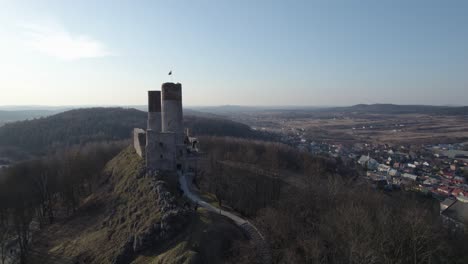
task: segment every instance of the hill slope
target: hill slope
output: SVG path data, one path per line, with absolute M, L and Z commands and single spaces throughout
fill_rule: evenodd
M 172 180 L 174 175 L 156 175 L 152 177 L 144 177 L 144 161 L 134 151 L 132 147 L 128 147 L 108 163 L 102 176 L 100 187 L 84 201 L 76 213 L 67 219 L 48 226 L 35 237 L 33 244 L 36 254 L 32 256 L 32 263 L 48 263 L 52 255 L 55 259 L 67 260 L 71 263 L 111 263 L 115 264 L 134 263 L 221 263 L 231 245 L 232 240 L 244 240 L 242 231 L 228 219 L 202 210 L 194 210 L 177 190 L 177 186 Z
M 28 119 L 44 117 L 52 115 L 57 113 L 60 111 L 46 110 L 18 110 L 12 111 L 0 110 L 0 126 L 6 123 L 11 122 Z
M 64 147 L 76 144 L 99 141 L 125 140 L 131 138 L 131 132 L 135 127 L 146 128 L 147 113 L 134 109 L 112 108 L 90 108 L 72 110 L 44 118 L 37 119 L 12 123 L 7 124 L 0 128 L 0 146 L 8 146 L 18 148 L 26 152 L 43 153 L 56 147 Z M 191 129 L 194 135 L 205 135 L 228 136 L 251 138 L 260 138 L 262 135 L 252 130 L 246 125 L 218 118 L 213 118 L 189 116 L 185 116 L 185 126 Z

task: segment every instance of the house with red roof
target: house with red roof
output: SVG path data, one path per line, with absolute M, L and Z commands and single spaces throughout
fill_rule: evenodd
M 458 197 L 459 195 L 463 195 L 464 193 L 462 189 L 458 188 L 454 188 L 451 193 L 453 196 Z
M 454 177 L 454 172 L 452 171 L 444 171 L 443 174 L 444 177 L 448 179 L 453 179 Z
M 452 188 L 451 188 L 447 186 L 440 186 L 437 188 L 437 192 L 444 195 L 451 195 L 452 191 Z

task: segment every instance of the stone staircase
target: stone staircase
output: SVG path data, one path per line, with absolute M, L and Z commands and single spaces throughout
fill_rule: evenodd
M 259 260 L 263 263 L 266 264 L 271 264 L 272 262 L 271 254 L 269 246 L 265 239 L 257 229 L 251 223 L 247 222 L 243 223 L 245 224 L 240 225 L 240 226 L 246 233 L 248 237 L 251 241 L 255 247 L 258 253 Z

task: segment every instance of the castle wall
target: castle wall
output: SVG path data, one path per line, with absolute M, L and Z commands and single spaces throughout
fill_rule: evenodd
M 140 157 L 144 157 L 146 152 L 146 133 L 143 129 L 137 128 L 136 127 L 133 131 L 133 140 L 134 148 L 136 152 Z
M 146 160 L 147 168 L 154 170 L 171 171 L 175 171 L 177 167 L 176 158 L 176 140 L 175 133 L 156 132 L 149 129 L 146 134 L 147 138 L 146 151 Z

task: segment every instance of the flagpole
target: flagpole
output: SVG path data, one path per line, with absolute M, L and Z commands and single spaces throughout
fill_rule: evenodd
M 171 82 L 175 82 L 173 80 L 173 73 L 171 69 L 169 73 L 171 80 Z

